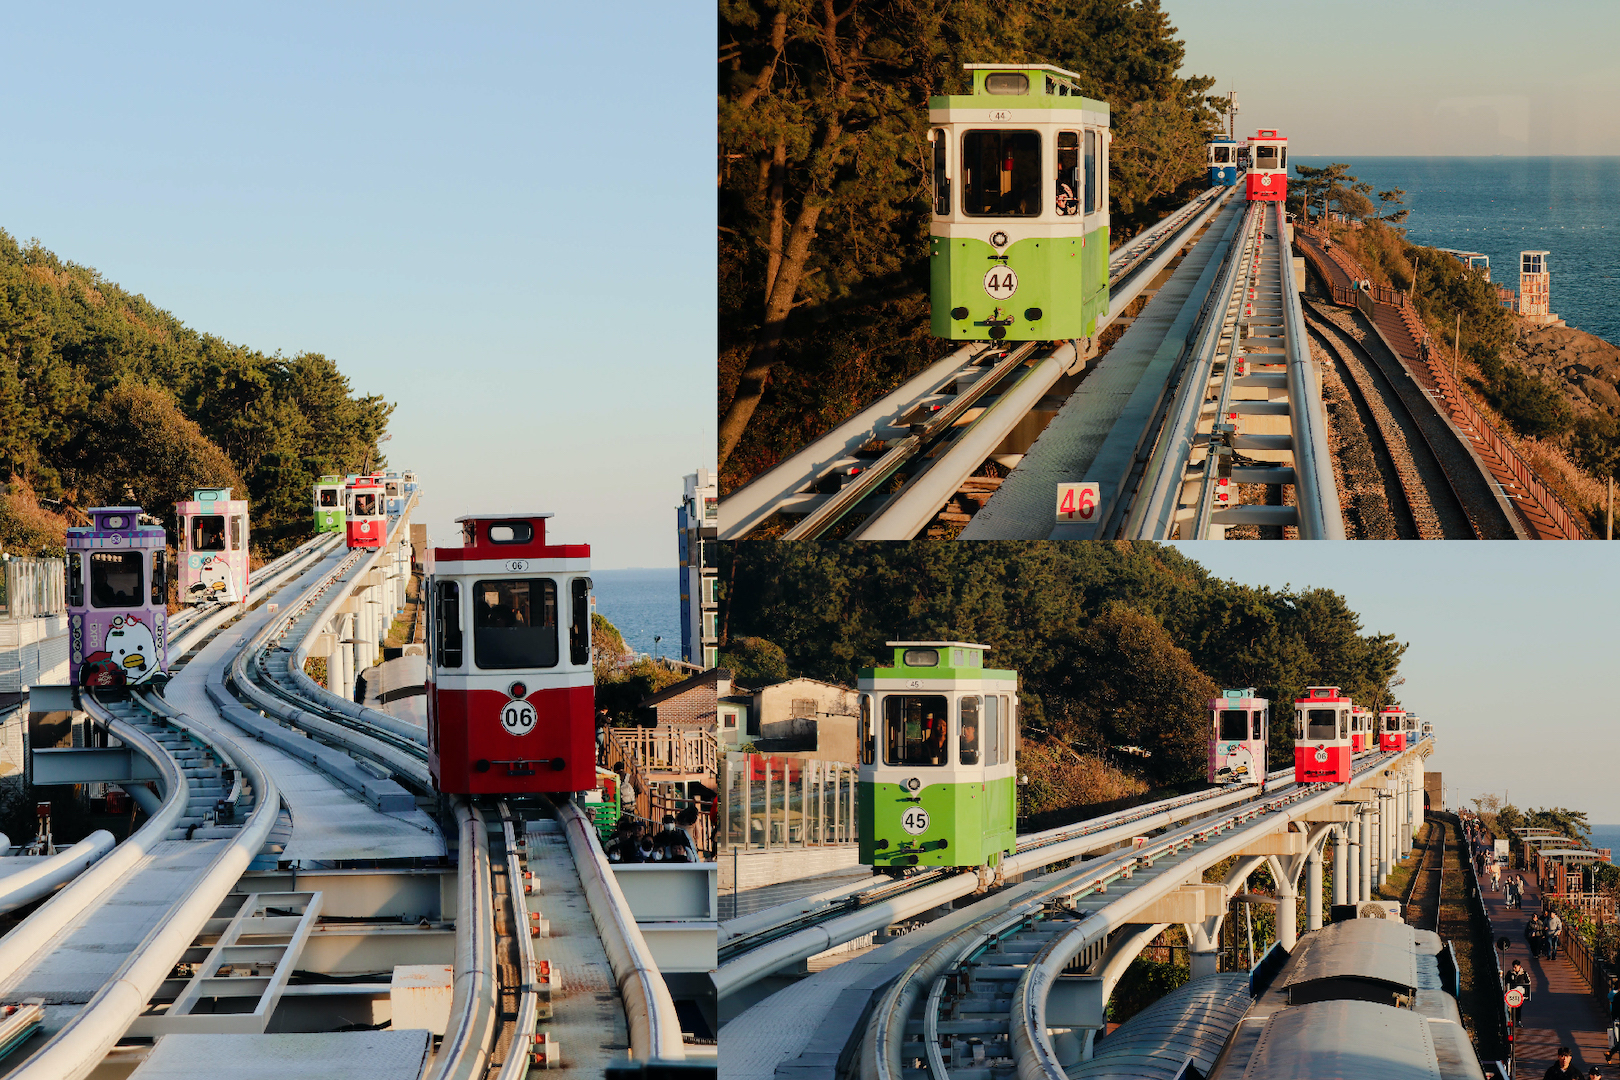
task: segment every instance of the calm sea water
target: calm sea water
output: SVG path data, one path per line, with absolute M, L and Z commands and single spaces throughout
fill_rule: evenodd
M 1620 157 L 1475 158 L 1355 157 L 1296 157 L 1295 162 L 1318 168 L 1335 161 L 1347 161 L 1350 174 L 1373 185 L 1374 191 L 1404 188 L 1409 240 L 1422 245 L 1478 251 L 1489 255 L 1493 282 L 1517 289 L 1520 250 L 1548 250 L 1552 310 L 1573 326 L 1620 344 L 1620 305 L 1615 302 L 1620 283 Z
M 1592 846 L 1598 848 L 1609 848 L 1611 852 L 1611 864 L 1620 865 L 1620 825 L 1605 825 L 1593 824 L 1592 829 Z
M 638 569 L 592 570 L 597 611 L 620 631 L 630 648 L 640 653 L 680 656 L 680 604 L 679 573 L 678 569 Z M 654 636 L 663 639 L 655 644 Z

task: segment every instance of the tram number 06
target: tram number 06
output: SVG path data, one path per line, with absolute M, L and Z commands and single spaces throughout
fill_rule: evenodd
M 511 700 L 503 707 L 500 718 L 503 729 L 516 736 L 526 735 L 534 728 L 537 718 L 536 711 L 531 703 L 521 700 Z
M 1100 506 L 1100 484 L 1095 482 L 1083 483 L 1059 483 L 1057 493 L 1057 520 L 1062 521 L 1090 522 L 1096 520 Z
M 911 807 L 906 810 L 901 819 L 902 826 L 910 835 L 921 835 L 929 828 L 929 816 L 926 810 L 920 807 Z

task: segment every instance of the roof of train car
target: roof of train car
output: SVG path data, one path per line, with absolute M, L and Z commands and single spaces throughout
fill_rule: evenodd
M 1201 1074 L 1208 1071 L 1232 1030 L 1250 1005 L 1248 974 L 1228 972 L 1201 977 L 1160 998 L 1097 1043 L 1093 1058 L 1068 1068 L 1069 1080 L 1172 1080 L 1190 1056 Z
M 1329 1000 L 1281 1010 L 1268 1017 L 1244 1072 L 1245 1080 L 1318 1076 L 1358 1080 L 1440 1080 L 1443 1076 L 1430 1032 L 1430 1020 L 1414 1012 L 1362 1000 Z
M 1378 919 L 1353 919 L 1330 925 L 1304 939 L 1291 959 L 1281 984 L 1288 989 L 1289 1004 L 1298 1005 L 1333 997 L 1389 1001 L 1396 995 L 1410 996 L 1417 987 L 1416 955 L 1418 950 L 1413 928 L 1404 923 Z

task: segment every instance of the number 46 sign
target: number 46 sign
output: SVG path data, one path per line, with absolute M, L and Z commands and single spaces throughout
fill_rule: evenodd
M 1057 520 L 1061 522 L 1076 522 L 1089 523 L 1097 520 L 1100 507 L 1100 485 L 1096 482 L 1059 483 L 1057 493 Z

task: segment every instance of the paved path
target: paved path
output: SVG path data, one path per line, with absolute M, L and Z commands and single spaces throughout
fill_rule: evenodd
M 1485 902 L 1497 939 L 1507 937 L 1513 944 L 1505 953 L 1504 970 L 1517 958 L 1531 973 L 1531 999 L 1521 1011 L 1522 1027 L 1516 1032 L 1517 1077 L 1536 1079 L 1553 1065 L 1558 1045 L 1570 1046 L 1574 1055 L 1573 1065 L 1584 1070 L 1604 1066 L 1603 1056 L 1607 1046 L 1607 1015 L 1594 994 L 1561 951 L 1557 960 L 1530 957 L 1523 930 L 1530 917 L 1542 909 L 1539 890 L 1527 873 L 1523 908 L 1508 909 L 1504 891 L 1492 890 L 1488 878 L 1482 880 Z

